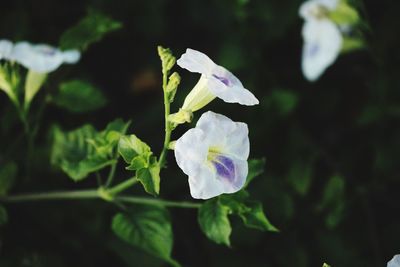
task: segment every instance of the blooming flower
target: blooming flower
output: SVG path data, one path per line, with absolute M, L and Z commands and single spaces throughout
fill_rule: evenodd
M 201 116 L 197 123 L 195 128 L 189 130 L 175 142 L 175 157 L 178 165 L 189 178 L 189 186 L 192 197 L 198 199 L 208 199 L 224 193 L 234 193 L 241 189 L 245 183 L 248 172 L 249 141 L 247 124 L 240 122 L 235 122 L 225 116 L 208 111 Z
M 7 40 L 0 40 L 0 60 L 3 59 L 8 59 L 10 55 L 13 48 L 13 43 L 11 41 Z
M 336 9 L 339 1 L 337 0 L 309 0 L 302 4 L 299 11 L 300 15 L 305 21 L 302 31 L 302 34 L 304 41 L 302 56 L 302 70 L 304 75 L 308 80 L 313 81 L 317 80 L 320 76 L 337 58 L 342 48 L 343 38 L 340 29 L 333 21 L 329 19 L 328 14 Z
M 400 254 L 396 255 L 387 263 L 387 267 L 400 267 L 400 255 L 398 255 Z
M 15 44 L 10 55 L 10 59 L 15 61 L 27 68 L 33 71 L 40 73 L 46 73 L 51 72 L 57 69 L 60 65 L 64 63 L 73 64 L 77 62 L 80 58 L 80 52 L 77 50 L 72 50 L 62 51 L 58 49 L 45 44 L 33 45 L 27 42 L 22 42 Z
M 226 69 L 223 67 L 216 64 L 206 55 L 198 51 L 191 49 L 187 49 L 186 51 L 177 62 L 179 66 L 188 70 L 191 72 L 200 73 L 201 76 L 198 82 L 192 90 L 187 96 L 182 107 L 183 110 L 189 110 L 193 112 L 200 109 L 217 97 L 229 103 L 238 103 L 244 105 L 255 105 L 259 103 L 257 99 L 249 90 L 245 89 L 239 79 Z

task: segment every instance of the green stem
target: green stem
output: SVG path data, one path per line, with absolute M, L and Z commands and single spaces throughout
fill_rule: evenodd
M 128 196 L 119 196 L 115 199 L 127 203 L 131 203 L 144 204 L 158 206 L 168 207 L 187 208 L 198 208 L 202 205 L 200 203 L 188 202 L 185 201 L 181 202 L 175 201 L 171 201 L 153 198 L 134 197 Z
M 168 118 L 170 114 L 170 103 L 168 98 L 168 94 L 166 89 L 167 85 L 168 72 L 163 72 L 163 83 L 164 101 L 164 105 L 165 109 L 164 113 L 165 125 L 165 135 L 163 147 L 161 154 L 160 154 L 158 163 L 161 169 L 165 164 L 165 162 L 169 144 L 170 143 L 172 128 L 170 123 L 168 120 Z
M 63 191 L 47 192 L 15 195 L 0 197 L 0 201 L 11 203 L 27 202 L 32 201 L 57 200 L 69 200 L 92 199 L 103 199 L 99 194 L 98 190 L 79 190 L 77 191 Z M 185 208 L 198 208 L 202 205 L 200 203 L 172 201 L 142 197 L 121 196 L 117 196 L 113 201 L 138 204 L 139 204 L 168 207 Z
M 138 179 L 135 177 L 131 177 L 133 178 L 128 179 L 123 182 L 111 188 L 106 190 L 106 192 L 112 196 L 114 196 L 123 191 L 134 185 L 138 182 Z
M 105 185 L 105 187 L 109 187 L 111 184 L 114 178 L 117 164 L 117 160 L 115 163 L 111 165 L 110 171 L 107 179 Z

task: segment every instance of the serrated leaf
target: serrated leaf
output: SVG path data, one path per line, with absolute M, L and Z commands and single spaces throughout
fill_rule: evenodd
M 198 221 L 201 228 L 205 235 L 210 239 L 218 244 L 224 244 L 230 247 L 230 236 L 232 229 L 228 217 L 230 210 L 227 206 L 223 205 L 219 202 L 218 198 L 214 198 L 203 203 L 198 212 Z
M 7 223 L 8 221 L 8 215 L 6 210 L 1 204 L 0 206 L 0 226 L 1 226 Z
M 92 44 L 100 40 L 107 34 L 114 31 L 119 29 L 122 27 L 122 23 L 115 20 L 107 16 L 96 10 L 89 9 L 87 15 L 79 22 L 74 26 L 67 30 L 61 37 L 60 41 L 60 45 L 61 49 L 76 49 L 85 50 Z
M 262 159 L 250 159 L 248 162 L 248 166 L 249 170 L 247 178 L 245 184 L 244 188 L 246 188 L 251 181 L 255 178 L 260 175 L 264 172 L 265 164 L 266 161 L 265 158 L 260 158 Z
M 138 138 L 138 137 L 134 135 L 130 135 L 128 136 L 122 136 L 120 140 L 119 141 L 118 148 L 119 154 L 124 158 L 125 162 L 130 164 L 134 158 L 141 155 L 150 153 L 151 151 L 149 146 Z
M 148 168 L 145 168 L 137 170 L 136 175 L 137 179 L 141 182 L 146 192 L 153 195 L 158 195 L 160 190 L 160 168 L 158 164 L 154 164 Z
M 107 102 L 107 100 L 102 92 L 96 88 L 91 84 L 85 81 L 79 80 L 72 80 L 70 81 L 64 82 L 60 85 L 59 90 L 52 100 L 54 104 L 67 110 L 74 113 L 81 113 L 88 112 L 96 110 L 105 106 Z
M 165 208 L 153 206 L 142 206 L 131 210 L 129 213 L 119 213 L 115 215 L 112 221 L 112 230 L 117 236 L 128 243 L 164 260 L 174 266 L 179 266 L 179 264 L 171 258 L 171 254 L 173 246 L 173 237 L 172 228 L 168 212 Z
M 129 123 L 125 123 L 121 120 L 117 120 L 110 123 L 104 131 L 98 132 L 90 125 L 85 125 L 82 127 L 72 131 L 66 132 L 61 131 L 59 128 L 55 128 L 53 132 L 54 139 L 51 159 L 52 163 L 60 167 L 65 172 L 75 181 L 79 181 L 87 177 L 91 173 L 99 170 L 105 167 L 116 163 L 116 147 L 120 136 L 125 133 Z
M 242 219 L 244 223 L 247 227 L 253 228 L 264 231 L 271 231 L 275 232 L 279 231 L 276 227 L 271 224 L 265 215 L 262 205 L 260 202 L 248 201 L 245 206 L 249 209 L 244 212 L 239 213 L 239 215 Z
M 1 166 L 0 171 L 0 196 L 5 196 L 11 188 L 13 185 L 16 177 L 17 171 L 17 165 L 14 163 L 8 163 Z

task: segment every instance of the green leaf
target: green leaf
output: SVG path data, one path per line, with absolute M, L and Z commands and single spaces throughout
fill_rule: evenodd
M 331 229 L 337 226 L 342 220 L 345 208 L 345 180 L 340 175 L 335 175 L 330 178 L 324 189 L 323 196 L 321 201 L 317 208 L 318 211 L 326 211 L 326 215 L 325 222 L 326 226 Z
M 0 167 L 0 196 L 5 196 L 14 184 L 17 172 L 17 165 L 14 163 L 8 163 Z
M 315 162 L 311 159 L 312 160 L 298 160 L 292 163 L 292 165 L 287 176 L 288 182 L 299 195 L 304 196 L 308 193 L 312 183 L 313 169 L 313 162 Z
M 25 90 L 24 107 L 26 111 L 29 107 L 32 100 L 42 86 L 45 81 L 47 77 L 47 73 L 40 73 L 29 70 L 27 74 L 27 75 L 25 83 Z
M 260 175 L 264 172 L 265 164 L 266 161 L 265 158 L 260 158 L 262 159 L 250 159 L 248 162 L 248 166 L 249 170 L 246 182 L 244 188 L 247 187 L 250 182 L 255 178 Z
M 148 168 L 139 169 L 136 173 L 136 175 L 137 179 L 141 182 L 146 192 L 153 195 L 158 195 L 160 190 L 160 168 L 158 164 L 154 164 Z
M 331 266 L 325 263 L 324 263 L 322 267 L 331 267 Z
M 141 249 L 151 254 L 164 260 L 173 266 L 179 266 L 179 264 L 171 258 L 171 254 L 173 246 L 173 237 L 172 228 L 168 212 L 165 208 L 153 206 L 140 206 L 133 209 L 128 213 L 119 213 L 115 215 L 112 221 L 112 230 L 118 237 L 132 245 Z
M 230 235 L 232 231 L 228 216 L 230 212 L 230 208 L 220 203 L 218 198 L 214 198 L 203 203 L 198 212 L 198 221 L 200 226 L 202 230 L 208 238 L 215 242 L 219 244 L 224 244 L 230 247 Z
M 360 21 L 360 17 L 358 11 L 354 8 L 344 1 L 340 1 L 340 2 L 335 10 L 329 14 L 330 19 L 334 21 L 336 23 L 340 25 L 349 25 L 351 26 L 358 23 Z
M 298 104 L 298 96 L 292 91 L 284 89 L 276 89 L 271 92 L 271 93 L 263 102 L 264 107 L 277 113 L 278 115 L 283 116 L 287 116 L 293 112 L 297 106 Z
M 60 41 L 60 45 L 61 49 L 76 49 L 85 50 L 92 44 L 96 42 L 101 40 L 105 35 L 109 33 L 119 29 L 122 27 L 122 23 L 114 20 L 98 11 L 97 10 L 89 9 L 87 15 L 78 23 L 74 26 L 67 30 L 61 37 Z
M 51 159 L 52 163 L 60 167 L 65 172 L 75 181 L 79 181 L 87 177 L 91 173 L 99 170 L 116 162 L 116 150 L 119 139 L 126 131 L 130 123 L 130 122 L 125 123 L 121 120 L 115 120 L 108 125 L 106 129 L 101 132 L 97 132 L 91 125 L 86 125 L 73 131 L 65 132 L 56 127 L 53 132 L 54 139 Z
M 119 141 L 118 147 L 118 151 L 125 161 L 125 162 L 130 164 L 135 157 L 143 155 L 146 155 L 151 152 L 150 148 L 147 144 L 140 140 L 137 136 L 133 135 L 128 135 L 130 136 L 122 136 Z
M 0 206 L 0 226 L 1 226 L 7 223 L 8 219 L 8 215 L 6 210 L 1 204 Z
M 64 82 L 60 85 L 59 90 L 57 95 L 52 99 L 54 104 L 58 106 L 66 109 L 71 112 L 76 113 L 81 113 L 93 111 L 103 107 L 106 105 L 107 101 L 105 97 L 101 91 L 97 89 L 91 84 L 87 82 L 79 80 L 73 80 Z
M 342 47 L 341 52 L 344 53 L 350 52 L 356 50 L 361 49 L 365 47 L 365 42 L 362 38 L 348 37 L 345 36 L 343 39 Z
M 259 202 L 249 201 L 245 203 L 248 210 L 247 210 L 243 212 L 239 213 L 239 215 L 242 219 L 244 223 L 247 227 L 253 228 L 264 231 L 270 231 L 277 232 L 279 231 L 276 227 L 271 224 L 265 215 L 263 209 L 262 204 Z

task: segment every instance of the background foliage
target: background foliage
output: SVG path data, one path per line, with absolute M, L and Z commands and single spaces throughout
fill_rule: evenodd
M 16 184 L 12 191 L 26 192 L 96 186 L 96 179 L 88 179 L 76 186 L 63 172 L 49 167 L 50 157 L 49 131 L 55 123 L 64 130 L 71 130 L 90 122 L 98 129 L 106 129 L 107 123 L 119 117 L 132 121 L 131 129 L 154 149 L 161 148 L 160 137 L 163 130 L 161 78 L 156 44 L 165 44 L 178 56 L 188 47 L 205 52 L 217 62 L 234 72 L 261 101 L 258 107 L 239 112 L 238 106 L 215 101 L 209 106 L 213 111 L 228 114 L 236 121 L 245 121 L 249 123 L 252 157 L 266 157 L 266 172 L 249 185 L 248 190 L 254 198 L 261 200 L 268 217 L 279 229 L 279 233 L 261 233 L 243 227 L 239 217 L 230 217 L 233 230 L 230 248 L 211 243 L 202 233 L 194 210 L 171 210 L 173 224 L 157 230 L 169 235 L 172 229 L 175 236 L 173 255 L 164 247 L 155 246 L 171 261 L 176 260 L 186 266 L 320 266 L 325 261 L 334 266 L 383 266 L 394 254 L 399 253 L 400 217 L 397 212 L 399 176 L 398 154 L 400 147 L 398 120 L 400 115 L 399 53 L 400 41 L 395 31 L 400 25 L 397 15 L 400 3 L 388 0 L 358 2 L 359 9 L 371 28 L 366 33 L 368 48 L 344 55 L 315 83 L 307 83 L 300 72 L 301 34 L 301 21 L 296 14 L 301 1 L 259 0 L 184 0 L 120 1 L 92 0 L 78 1 L 56 0 L 15 0 L 2 3 L 0 22 L 0 37 L 15 40 L 28 40 L 38 43 L 60 44 L 64 47 L 77 46 L 72 37 L 85 35 L 95 42 L 104 31 L 114 30 L 101 41 L 91 45 L 84 43 L 78 45 L 86 51 L 78 66 L 66 66 L 49 79 L 46 90 L 54 90 L 52 83 L 63 81 L 60 90 L 52 92 L 50 102 L 43 114 L 43 125 L 38 130 L 38 145 L 31 163 L 33 176 Z M 62 201 L 15 204 L 7 205 L 8 223 L 0 229 L 0 266 L 165 266 L 165 262 L 133 248 L 115 237 L 110 228 L 132 219 L 119 215 L 112 218 L 116 207 L 97 201 Z M 0 177 L 21 177 L 17 167 L 25 164 L 25 145 L 22 139 L 22 129 L 5 94 L 0 94 Z M 177 168 L 169 168 L 163 173 L 161 197 L 185 201 L 190 198 L 185 176 Z M 113 17 L 115 22 L 101 25 L 93 32 L 67 30 L 86 15 L 89 8 Z M 176 96 L 176 109 L 194 82 L 192 75 L 182 72 L 184 80 Z M 94 100 L 88 103 L 77 103 L 78 93 L 92 96 Z M 149 218 L 166 215 L 162 209 L 153 213 L 137 208 Z M 70 89 L 71 83 L 83 89 L 76 92 Z M 8 179 L 0 188 L 11 187 L 12 181 Z M 178 129 L 174 136 L 178 138 L 184 129 Z M 170 166 L 175 164 L 171 154 L 168 160 Z M 44 98 L 45 94 L 41 91 L 37 97 Z M 81 22 L 90 27 L 91 21 Z M 0 215 L 6 212 L 0 206 Z M 79 80 L 66 80 L 70 76 Z M 139 194 L 144 190 L 135 188 Z

